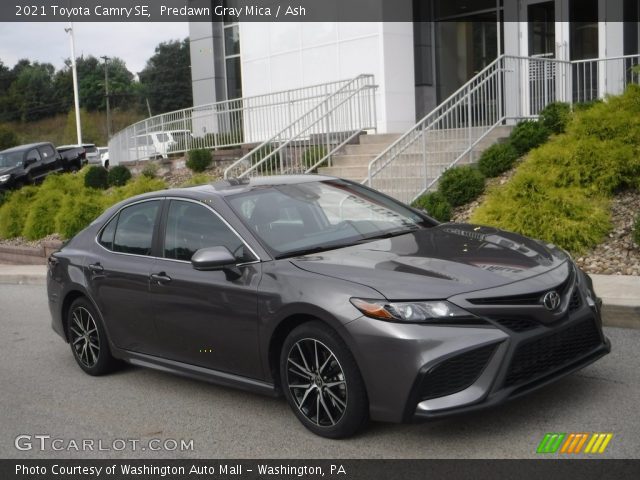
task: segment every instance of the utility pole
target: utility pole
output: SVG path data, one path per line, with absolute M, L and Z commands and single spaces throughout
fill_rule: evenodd
M 75 114 L 76 120 L 77 142 L 78 145 L 82 145 L 82 135 L 79 100 L 78 85 L 75 50 L 75 44 L 73 27 L 73 23 L 69 22 L 68 26 L 65 30 L 65 32 L 70 34 L 71 61 L 73 81 Z
M 107 124 L 107 139 L 110 140 L 111 136 L 111 124 L 110 101 L 109 85 L 108 68 L 108 61 L 111 59 L 107 56 L 100 57 L 104 60 L 105 64 L 105 90 L 106 102 Z

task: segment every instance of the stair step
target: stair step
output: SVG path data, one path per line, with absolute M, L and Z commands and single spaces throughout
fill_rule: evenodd
M 387 133 L 385 134 L 365 134 L 359 136 L 359 143 L 363 145 L 368 144 L 380 144 L 389 145 L 395 141 L 403 135 L 399 133 Z

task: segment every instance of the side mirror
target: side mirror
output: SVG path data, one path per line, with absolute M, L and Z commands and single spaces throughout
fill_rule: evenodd
M 236 264 L 237 260 L 227 248 L 222 246 L 204 248 L 196 251 L 191 260 L 194 269 L 204 271 L 218 270 Z

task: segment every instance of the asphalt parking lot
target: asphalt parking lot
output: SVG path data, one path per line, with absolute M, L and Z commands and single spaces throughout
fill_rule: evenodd
M 613 344 L 613 352 L 595 364 L 538 392 L 488 411 L 418 425 L 372 424 L 365 432 L 350 440 L 332 441 L 317 437 L 306 431 L 296 419 L 283 399 L 273 399 L 140 368 L 129 367 L 118 373 L 99 378 L 87 376 L 75 364 L 68 346 L 51 329 L 44 287 L 0 285 L 0 458 L 255 458 L 534 458 L 537 445 L 546 432 L 612 432 L 614 437 L 602 458 L 638 458 L 640 454 L 640 330 L 607 328 L 606 332 Z M 115 439 L 140 439 L 139 447 L 150 439 L 193 439 L 193 451 L 133 451 L 129 446 L 123 450 L 80 452 L 67 448 L 72 440 L 79 443 L 84 439 L 101 440 L 106 447 L 113 447 Z M 18 435 L 49 435 L 62 440 L 56 444 L 64 450 L 17 450 L 14 441 Z

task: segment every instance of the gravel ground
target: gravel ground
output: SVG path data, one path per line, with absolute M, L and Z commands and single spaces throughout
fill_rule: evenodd
M 604 242 L 593 249 L 583 256 L 576 259 L 576 263 L 588 273 L 615 275 L 640 275 L 640 247 L 634 243 L 632 236 L 634 221 L 640 210 L 640 191 L 627 191 L 618 195 L 612 200 L 611 207 L 613 228 Z M 453 210 L 452 221 L 459 222 L 468 222 L 472 213 L 484 200 L 485 195 L 481 195 L 477 200 Z M 498 177 L 487 181 L 487 186 L 503 185 L 515 174 L 515 168 Z

